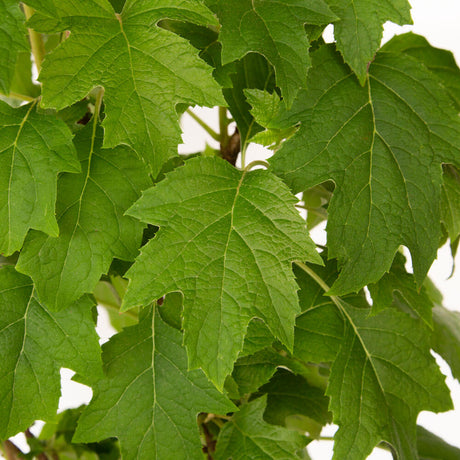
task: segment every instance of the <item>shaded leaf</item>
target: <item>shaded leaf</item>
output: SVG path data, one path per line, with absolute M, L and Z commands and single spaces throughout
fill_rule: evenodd
M 219 38 L 222 43 L 222 59 L 224 64 L 242 58 L 249 53 L 257 52 L 265 56 L 275 69 L 277 83 L 281 90 L 287 106 L 291 106 L 299 90 L 306 87 L 307 82 L 306 77 L 310 64 L 309 51 L 310 45 L 303 24 L 320 25 L 327 24 L 337 18 L 331 11 L 323 0 L 286 0 L 281 4 L 275 0 L 260 0 L 256 1 L 244 0 L 229 2 L 225 0 L 208 0 L 208 4 L 217 14 L 222 25 Z
M 263 396 L 248 404 L 241 406 L 240 411 L 233 415 L 232 419 L 222 428 L 218 438 L 215 456 L 215 460 L 231 460 L 258 459 L 288 460 L 297 459 L 296 451 L 304 448 L 307 443 L 307 438 L 294 431 L 289 430 L 283 427 L 268 424 L 263 419 L 263 414 L 265 409 L 267 396 Z
M 24 23 L 25 17 L 20 9 L 18 0 L 3 0 L 0 3 L 0 16 L 2 20 L 0 24 L 0 91 L 5 95 L 9 94 L 15 72 L 18 59 L 23 53 L 30 53 L 30 49 L 27 37 L 27 32 Z
M 420 286 L 436 254 L 440 237 L 440 221 L 441 163 L 446 161 L 460 166 L 460 151 L 458 144 L 460 133 L 460 121 L 448 95 L 424 65 L 410 57 L 391 53 L 379 53 L 369 68 L 369 81 L 362 88 L 332 46 L 323 46 L 314 55 L 314 65 L 309 74 L 309 90 L 306 94 L 301 126 L 293 138 L 289 139 L 271 160 L 273 171 L 285 180 L 296 193 L 330 179 L 334 180 L 336 187 L 329 206 L 328 237 L 329 257 L 336 257 L 342 270 L 330 293 L 341 294 L 356 291 L 369 283 L 377 281 L 390 268 L 396 250 L 402 243 L 411 250 L 416 281 Z
M 124 260 L 134 260 L 142 239 L 143 225 L 131 217 L 124 215 L 125 211 L 137 200 L 142 190 L 148 188 L 151 184 L 147 174 L 145 165 L 132 150 L 124 146 L 113 149 L 101 149 L 102 139 L 102 130 L 89 125 L 76 134 L 75 143 L 81 163 L 82 173 L 61 175 L 58 185 L 57 217 L 60 230 L 58 238 L 49 237 L 40 232 L 30 232 L 18 261 L 17 269 L 33 278 L 40 299 L 50 308 L 56 310 L 67 307 L 83 294 L 92 292 L 102 274 L 107 272 L 114 257 Z
M 64 367 L 72 369 L 90 381 L 100 377 L 102 373 L 100 350 L 91 311 L 94 304 L 85 296 L 64 313 L 52 313 L 37 300 L 30 278 L 18 273 L 11 267 L 3 267 L 0 271 L 0 357 L 2 364 L 0 371 L 0 439 L 5 439 L 27 429 L 36 419 L 47 420 L 54 418 L 57 410 L 60 393 L 60 368 Z
M 46 115 L 36 112 L 35 102 L 15 109 L 0 100 L 0 252 L 8 256 L 21 248 L 27 232 L 30 228 L 42 231 L 56 237 L 59 231 L 55 215 L 57 173 L 65 171 L 77 173 L 80 169 L 72 142 L 72 135 L 66 124 L 52 115 Z
M 180 332 L 170 327 L 150 311 L 137 326 L 133 326 L 114 336 L 103 347 L 103 357 L 106 377 L 95 384 L 93 399 L 81 416 L 73 441 L 86 443 L 116 436 L 120 441 L 123 459 L 163 459 L 170 458 L 203 460 L 196 418 L 199 412 L 226 413 L 236 408 L 213 387 L 200 370 L 187 371 L 187 360 Z

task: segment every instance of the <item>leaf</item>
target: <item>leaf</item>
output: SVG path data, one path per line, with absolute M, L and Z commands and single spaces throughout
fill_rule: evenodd
M 177 144 L 181 142 L 176 106 L 179 103 L 210 106 L 224 104 L 219 87 L 211 76 L 211 69 L 197 57 L 197 52 L 185 39 L 156 26 L 157 22 L 165 17 L 202 24 L 215 23 L 215 18 L 199 0 L 180 1 L 128 0 L 121 14 L 116 14 L 108 0 L 93 2 L 62 2 L 58 0 L 48 0 L 35 5 L 41 12 L 50 14 L 54 10 L 60 21 L 60 30 L 69 28 L 72 33 L 44 62 L 40 80 L 43 84 L 43 106 L 61 109 L 83 98 L 94 86 L 103 86 L 105 90 L 104 102 L 107 116 L 103 124 L 105 131 L 103 147 L 112 148 L 121 143 L 129 144 L 150 165 L 153 176 L 157 175 L 163 165 L 171 156 L 176 155 Z
M 433 310 L 433 317 L 434 331 L 432 337 L 432 346 L 433 350 L 440 354 L 448 363 L 452 371 L 453 376 L 460 381 L 460 312 L 450 311 L 441 306 L 436 306 Z
M 417 444 L 420 460 L 458 460 L 460 457 L 460 449 L 449 444 L 441 438 L 435 435 L 421 426 L 417 426 Z
M 58 184 L 57 216 L 60 229 L 59 238 L 50 237 L 39 232 L 30 232 L 18 261 L 18 270 L 28 275 L 33 279 L 40 299 L 52 310 L 58 310 L 69 306 L 83 294 L 92 292 L 102 274 L 107 272 L 114 257 L 124 260 L 132 260 L 136 257 L 142 238 L 143 225 L 124 213 L 150 184 L 145 165 L 132 150 L 124 146 L 113 149 L 101 149 L 102 139 L 102 129 L 94 130 L 90 124 L 82 130 L 76 134 L 75 143 L 81 163 L 82 173 L 61 175 Z
M 113 337 L 102 347 L 106 376 L 96 384 L 92 401 L 81 416 L 73 442 L 92 442 L 115 436 L 119 438 L 123 459 L 192 459 L 203 460 L 196 421 L 197 414 L 205 411 L 224 414 L 236 408 L 208 382 L 201 370 L 187 371 L 187 360 L 180 332 L 169 326 L 150 311 L 138 325 L 128 328 Z
M 426 38 L 410 32 L 408 33 L 394 36 L 382 49 L 389 52 L 403 53 L 411 56 L 422 62 L 426 67 L 440 79 L 448 91 L 455 103 L 458 111 L 460 108 L 460 70 L 456 63 L 453 53 L 447 50 L 436 48 L 430 45 Z
M 362 85 L 366 81 L 368 63 L 373 59 L 382 39 L 383 25 L 388 20 L 400 25 L 413 24 L 410 12 L 411 6 L 407 0 L 355 0 L 351 2 L 347 0 L 326 0 L 330 8 L 340 19 L 334 25 L 334 35 L 337 42 L 337 47 L 347 63 L 357 75 Z
M 0 233 L 0 252 L 8 256 L 21 248 L 27 232 L 31 227 L 54 236 L 58 236 L 58 227 L 55 216 L 56 186 L 58 172 L 78 172 L 79 168 L 71 133 L 65 124 L 54 116 L 38 113 L 35 108 L 36 102 L 15 109 L 0 101 Z
M 221 389 L 243 345 L 243 339 L 249 322 L 254 316 L 263 319 L 275 337 L 292 349 L 294 321 L 299 310 L 296 293 L 297 287 L 291 269 L 291 263 L 295 258 L 321 263 L 313 243 L 307 235 L 305 224 L 293 206 L 296 200 L 281 181 L 266 171 L 241 172 L 216 156 L 188 160 L 184 166 L 167 175 L 167 179 L 144 193 L 142 197 L 127 213 L 161 228 L 155 238 L 144 246 L 134 265 L 126 274 L 130 281 L 122 309 L 145 305 L 169 292 L 180 290 L 184 296 L 184 339 L 191 368 L 201 367 L 214 383 Z
M 338 18 L 331 11 L 323 0 L 286 0 L 281 4 L 275 0 L 260 0 L 256 1 L 246 0 L 231 2 L 224 0 L 208 0 L 208 4 L 216 13 L 222 25 L 219 38 L 222 43 L 222 59 L 224 64 L 242 58 L 249 53 L 257 52 L 265 56 L 275 68 L 277 83 L 281 89 L 287 106 L 291 106 L 300 88 L 305 88 L 307 71 L 310 65 L 309 52 L 310 45 L 303 24 L 320 25 L 326 24 Z
M 215 456 L 215 460 L 226 460 L 231 458 L 232 460 L 257 459 L 289 460 L 299 458 L 294 454 L 298 450 L 303 449 L 307 443 L 306 437 L 285 428 L 266 423 L 263 418 L 267 397 L 265 395 L 248 404 L 241 406 L 240 411 L 233 415 L 232 419 L 224 425 L 219 434 Z
M 0 4 L 0 16 L 2 20 L 0 24 L 0 92 L 8 96 L 10 92 L 10 86 L 12 82 L 18 58 L 22 53 L 30 52 L 29 44 L 27 40 L 26 29 L 24 25 L 24 16 L 20 9 L 18 0 L 3 0 Z
M 284 426 L 297 415 L 301 415 L 315 421 L 321 426 L 331 422 L 331 414 L 328 410 L 329 399 L 324 394 L 322 390 L 309 384 L 302 376 L 296 375 L 289 371 L 281 368 L 276 373 L 270 381 L 260 388 L 260 392 L 267 394 L 267 407 L 264 414 L 264 419 L 270 423 Z
M 425 66 L 410 57 L 391 53 L 379 53 L 369 68 L 369 81 L 362 88 L 348 68 L 344 65 L 332 46 L 324 46 L 314 54 L 314 65 L 309 74 L 309 90 L 306 94 L 302 123 L 295 136 L 287 141 L 271 160 L 273 171 L 287 182 L 296 193 L 330 179 L 334 180 L 336 187 L 329 206 L 328 237 L 329 257 L 337 258 L 342 270 L 330 293 L 341 294 L 356 291 L 369 283 L 375 282 L 390 268 L 396 250 L 403 243 L 411 251 L 416 282 L 420 285 L 435 257 L 440 237 L 440 216 L 441 162 L 460 165 L 460 150 L 458 146 L 460 135 L 460 121 L 447 94 Z
M 446 227 L 452 245 L 460 234 L 460 170 L 451 165 L 444 165 L 443 170 L 443 182 L 441 190 L 441 218 Z
M 377 283 L 368 286 L 373 301 L 372 312 L 377 313 L 393 305 L 405 312 L 421 319 L 430 328 L 432 328 L 432 314 L 433 302 L 425 291 L 423 286 L 418 290 L 413 275 L 406 272 L 405 267 L 406 260 L 401 253 L 397 253 L 392 267 L 389 273 L 385 274 Z
M 60 393 L 60 368 L 64 367 L 72 369 L 89 380 L 100 377 L 102 373 L 99 344 L 92 316 L 93 302 L 86 296 L 64 313 L 52 313 L 37 300 L 31 280 L 27 277 L 16 272 L 12 266 L 0 269 L 0 357 L 2 364 L 0 371 L 0 439 L 5 439 L 27 429 L 36 419 L 46 420 L 54 418 L 57 410 Z
M 366 458 L 380 441 L 384 440 L 392 445 L 402 460 L 417 458 L 415 433 L 416 419 L 420 410 L 444 411 L 452 407 L 444 379 L 429 351 L 429 337 L 427 328 L 419 321 L 393 309 L 387 309 L 374 316 L 368 316 L 369 309 L 359 308 L 336 297 L 333 302 L 338 313 L 343 319 L 345 334 L 332 366 L 326 394 L 331 398 L 329 409 L 333 412 L 333 421 L 340 426 L 335 438 L 334 459 L 351 458 L 358 460 Z M 330 323 L 327 316 L 322 317 L 317 312 L 317 321 L 322 323 L 326 335 L 334 335 L 335 323 Z M 310 358 L 316 362 L 324 360 L 324 353 L 321 349 L 316 360 L 312 349 Z M 329 323 L 331 332 L 326 331 Z

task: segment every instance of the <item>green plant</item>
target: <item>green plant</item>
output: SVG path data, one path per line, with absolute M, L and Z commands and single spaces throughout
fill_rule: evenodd
M 128 459 L 308 459 L 305 447 L 332 420 L 340 426 L 335 438 L 335 459 L 364 460 L 377 444 L 400 459 L 459 458 L 459 451 L 415 424 L 420 410 L 445 411 L 452 407 L 449 392 L 429 348 L 446 358 L 457 380 L 460 376 L 460 316 L 441 307 L 441 297 L 426 275 L 439 247 L 449 239 L 455 254 L 460 235 L 460 73 L 451 54 L 412 34 L 398 36 L 379 49 L 383 22 L 411 23 L 408 1 L 324 0 L 83 0 L 0 0 L 0 92 L 0 200 L 0 437 L 5 455 L 12 460 L 22 455 L 8 438 L 25 430 L 35 458 Z M 60 367 L 76 371 L 74 379 L 93 388 L 93 398 L 88 407 L 57 414 Z M 179 118 L 187 110 L 221 147 L 179 157 Z M 108 310 L 117 334 L 100 349 L 95 329 L 96 302 Z M 189 110 L 193 105 L 220 106 L 218 134 Z M 275 150 L 269 162 L 245 162 L 249 142 L 259 142 Z M 308 231 L 327 219 L 328 246 L 315 245 Z M 321 33 L 330 22 L 335 25 L 336 44 L 324 44 Z M 28 428 L 37 418 L 48 422 L 38 439 L 32 436 Z M 414 274 L 407 273 L 401 245 L 410 249 Z M 39 73 L 39 85 L 32 80 L 31 56 Z M 232 120 L 238 128 L 229 133 Z

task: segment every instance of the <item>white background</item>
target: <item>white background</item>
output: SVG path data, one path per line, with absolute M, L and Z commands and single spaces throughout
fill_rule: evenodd
M 384 32 L 384 41 L 388 40 L 395 34 L 412 31 L 426 37 L 433 46 L 448 49 L 454 52 L 457 62 L 460 63 L 460 0 L 410 0 L 414 25 L 401 27 L 387 22 Z M 445 439 L 449 442 L 460 447 L 460 384 L 453 379 L 447 366 L 439 359 L 442 371 L 447 377 L 447 383 L 451 390 L 456 410 L 441 414 L 421 413 L 418 419 L 419 423 Z M 440 249 L 437 260 L 430 271 L 430 275 L 444 295 L 444 305 L 451 309 L 460 311 L 460 257 L 457 257 L 457 272 L 450 278 L 452 263 L 449 248 L 446 246 Z M 62 395 L 59 406 L 61 410 L 89 402 L 92 394 L 91 389 L 71 381 L 72 371 L 62 369 Z M 194 121 L 185 116 L 182 122 L 184 133 L 184 145 L 179 147 L 182 153 L 201 150 L 204 146 L 204 142 L 214 145 L 212 141 Z M 308 449 L 314 460 L 328 460 L 332 458 L 332 442 L 323 441 L 311 443 Z M 106 314 L 100 308 L 100 317 L 98 332 L 103 343 L 114 332 L 108 323 Z M 195 112 L 208 122 L 218 132 L 216 110 L 195 108 Z M 271 154 L 257 146 L 251 146 L 248 151 L 247 163 L 255 159 L 265 159 Z M 391 460 L 391 455 L 377 447 L 368 459 L 375 460 Z M 13 439 L 23 451 L 27 450 L 23 435 L 19 435 Z M 325 241 L 324 230 L 318 230 L 312 235 L 316 242 Z M 329 436 L 335 432 L 336 427 L 330 426 L 324 429 L 322 435 Z M 325 37 L 329 42 L 333 36 L 333 28 L 329 27 Z M 32 431 L 38 433 L 42 423 L 38 422 Z

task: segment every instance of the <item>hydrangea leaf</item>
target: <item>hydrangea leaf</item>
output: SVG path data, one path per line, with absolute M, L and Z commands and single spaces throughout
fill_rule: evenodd
M 299 458 L 295 452 L 305 448 L 307 442 L 307 438 L 294 431 L 282 427 L 269 424 L 262 419 L 268 397 L 265 395 L 241 407 L 240 411 L 233 415 L 232 419 L 221 429 L 217 442 L 215 460 L 242 460 L 250 458 L 280 460 L 294 460 Z
M 185 331 L 184 339 L 191 368 L 202 367 L 213 382 L 221 388 L 243 346 L 243 339 L 249 322 L 254 316 L 263 319 L 275 337 L 292 350 L 295 315 L 299 312 L 295 282 L 290 263 L 297 259 L 321 263 L 321 259 L 307 233 L 304 222 L 294 207 L 296 199 L 279 179 L 267 171 L 239 171 L 223 160 L 215 157 L 189 159 L 184 166 L 167 175 L 165 180 L 143 194 L 142 198 L 127 212 L 144 221 L 161 227 L 154 239 L 144 246 L 134 265 L 126 274 L 130 281 L 123 305 L 123 310 L 147 303 L 169 292 L 180 290 L 184 296 L 183 326 Z
M 58 173 L 63 171 L 76 172 L 80 171 L 70 129 L 53 115 L 45 115 L 36 111 L 36 102 L 14 109 L 0 100 L 0 254 L 9 255 L 20 249 L 28 230 L 33 228 L 54 236 L 58 236 L 58 227 L 55 216 L 56 186 Z
M 314 65 L 309 74 L 309 89 L 306 93 L 301 125 L 295 136 L 287 141 L 271 160 L 273 171 L 285 180 L 296 193 L 330 179 L 335 180 L 336 186 L 329 208 L 328 237 L 329 257 L 337 258 L 342 269 L 341 275 L 333 285 L 331 293 L 341 294 L 357 291 L 365 285 L 376 281 L 390 268 L 396 250 L 403 243 L 411 251 L 416 282 L 420 285 L 436 255 L 440 234 L 440 198 L 442 178 L 441 162 L 460 165 L 460 121 L 448 94 L 423 64 L 406 55 L 380 52 L 369 68 L 369 79 L 365 86 L 361 86 L 332 46 L 323 46 L 315 54 Z
M 207 2 L 217 14 L 222 25 L 219 38 L 222 43 L 222 59 L 224 64 L 241 58 L 249 53 L 257 52 L 265 56 L 275 68 L 277 83 L 281 90 L 287 105 L 290 106 L 300 88 L 305 88 L 307 72 L 310 65 L 309 50 L 310 44 L 303 24 L 322 25 L 338 19 L 323 0 L 287 0 L 281 3 L 275 0 L 240 0 L 231 2 L 224 0 L 212 0 Z
M 397 253 L 390 272 L 386 274 L 376 283 L 368 286 L 373 302 L 372 309 L 375 314 L 393 305 L 405 312 L 420 318 L 431 330 L 432 326 L 432 314 L 433 302 L 425 291 L 424 285 L 418 290 L 413 274 L 408 273 L 405 269 L 405 258 L 401 253 Z
M 60 394 L 60 367 L 70 368 L 90 380 L 102 376 L 102 365 L 98 340 L 92 315 L 93 302 L 87 297 L 82 298 L 64 313 L 52 313 L 38 301 L 31 279 L 16 272 L 12 266 L 6 266 L 0 270 L 0 357 L 2 364 L 0 371 L 0 439 L 5 439 L 27 429 L 37 419 L 45 420 L 55 418 Z
M 452 244 L 457 239 L 460 234 L 460 170 L 451 165 L 444 165 L 443 170 L 443 182 L 441 192 L 442 201 L 441 202 L 441 217 L 447 231 Z
M 295 374 L 286 369 L 280 368 L 269 382 L 260 388 L 260 392 L 267 394 L 267 407 L 264 414 L 264 419 L 270 423 L 285 426 L 294 421 L 295 417 L 299 415 L 313 420 L 317 423 L 312 425 L 313 428 L 321 427 L 331 422 L 332 416 L 328 409 L 329 400 L 324 394 L 324 390 L 309 384 L 304 377 Z
M 61 109 L 83 98 L 95 86 L 105 87 L 104 103 L 107 116 L 103 123 L 105 129 L 104 148 L 110 148 L 122 143 L 128 144 L 149 163 L 154 177 L 158 174 L 164 162 L 176 153 L 177 144 L 181 142 L 176 105 L 180 103 L 206 106 L 225 105 L 218 84 L 212 79 L 211 70 L 198 56 L 198 52 L 184 39 L 157 26 L 157 22 L 165 17 L 200 24 L 215 23 L 214 15 L 198 0 L 175 1 L 127 0 L 121 14 L 116 14 L 108 0 L 100 0 L 89 2 L 63 2 L 59 0 L 49 0 L 46 6 L 49 11 L 55 10 L 62 28 L 69 28 L 72 34 L 44 61 L 40 79 L 43 84 L 43 106 Z M 46 13 L 40 2 L 35 6 Z
M 146 189 L 151 185 L 145 165 L 129 147 L 121 146 L 111 149 L 102 149 L 102 129 L 93 129 L 93 125 L 88 125 L 78 133 L 74 139 L 81 163 L 82 172 L 78 174 L 65 174 L 60 177 L 58 184 L 57 215 L 60 233 L 58 238 L 48 236 L 40 232 L 30 232 L 26 240 L 18 261 L 17 269 L 33 278 L 40 300 L 50 309 L 57 310 L 67 307 L 85 293 L 92 292 L 102 274 L 107 272 L 113 257 L 124 260 L 134 260 L 142 240 L 143 224 L 128 216 L 124 216 L 125 211 L 139 198 L 141 191 Z
M 0 16 L 2 20 L 0 24 L 0 92 L 5 95 L 9 95 L 11 85 L 15 71 L 17 60 L 21 53 L 30 52 L 29 44 L 27 40 L 26 29 L 24 25 L 24 16 L 20 9 L 18 0 L 3 0 L 0 4 Z
M 181 344 L 182 336 L 180 332 L 163 322 L 159 316 L 151 311 L 136 326 L 130 327 L 113 337 L 102 347 L 106 376 L 95 385 L 93 399 L 81 416 L 73 441 L 88 443 L 116 436 L 120 442 L 123 460 L 150 459 L 159 460 L 171 458 L 182 460 L 202 460 L 202 453 L 196 418 L 199 412 L 209 412 L 225 414 L 236 409 L 231 402 L 221 395 L 207 379 L 201 370 L 187 371 L 187 355 Z
M 450 94 L 456 105 L 460 111 L 460 70 L 457 65 L 453 53 L 450 51 L 433 47 L 424 37 L 410 32 L 408 33 L 395 36 L 392 40 L 386 43 L 382 49 L 383 51 L 403 53 L 411 56 L 422 62 L 432 72 L 440 79 Z
M 430 331 L 423 322 L 393 308 L 387 309 L 370 317 L 370 308 L 363 308 L 359 297 L 349 297 L 346 301 L 335 296 L 331 300 L 332 304 L 327 310 L 323 302 L 328 302 L 328 296 L 310 296 L 313 291 L 305 297 L 313 300 L 303 316 L 311 312 L 316 313 L 316 323 L 321 325 L 321 331 L 330 345 L 328 349 L 319 347 L 317 355 L 313 340 L 309 340 L 308 331 L 303 331 L 303 336 L 296 336 L 296 346 L 300 345 L 298 341 L 305 340 L 311 346 L 308 358 L 314 362 L 333 361 L 326 393 L 331 399 L 329 407 L 333 414 L 333 421 L 340 427 L 335 436 L 334 459 L 352 458 L 358 460 L 364 460 L 381 440 L 391 443 L 401 460 L 411 460 L 417 457 L 416 434 L 416 419 L 421 410 L 444 411 L 452 407 L 448 391 L 441 373 L 430 353 Z M 342 324 L 344 333 L 340 341 L 337 332 L 339 320 Z M 331 321 L 331 307 L 336 310 L 338 316 Z M 337 356 L 333 357 L 333 343 Z M 318 333 L 313 330 L 314 337 Z
M 434 330 L 432 338 L 432 348 L 444 358 L 450 366 L 453 376 L 460 382 L 460 312 L 456 311 L 451 311 L 437 304 L 433 310 L 433 320 Z
M 413 24 L 410 12 L 411 6 L 407 0 L 355 0 L 351 1 L 345 0 L 326 0 L 330 8 L 340 19 L 334 25 L 334 36 L 337 42 L 337 46 L 347 63 L 354 71 L 363 85 L 366 79 L 368 63 L 373 59 L 376 52 L 380 45 L 383 33 L 383 24 L 388 20 L 400 25 Z

